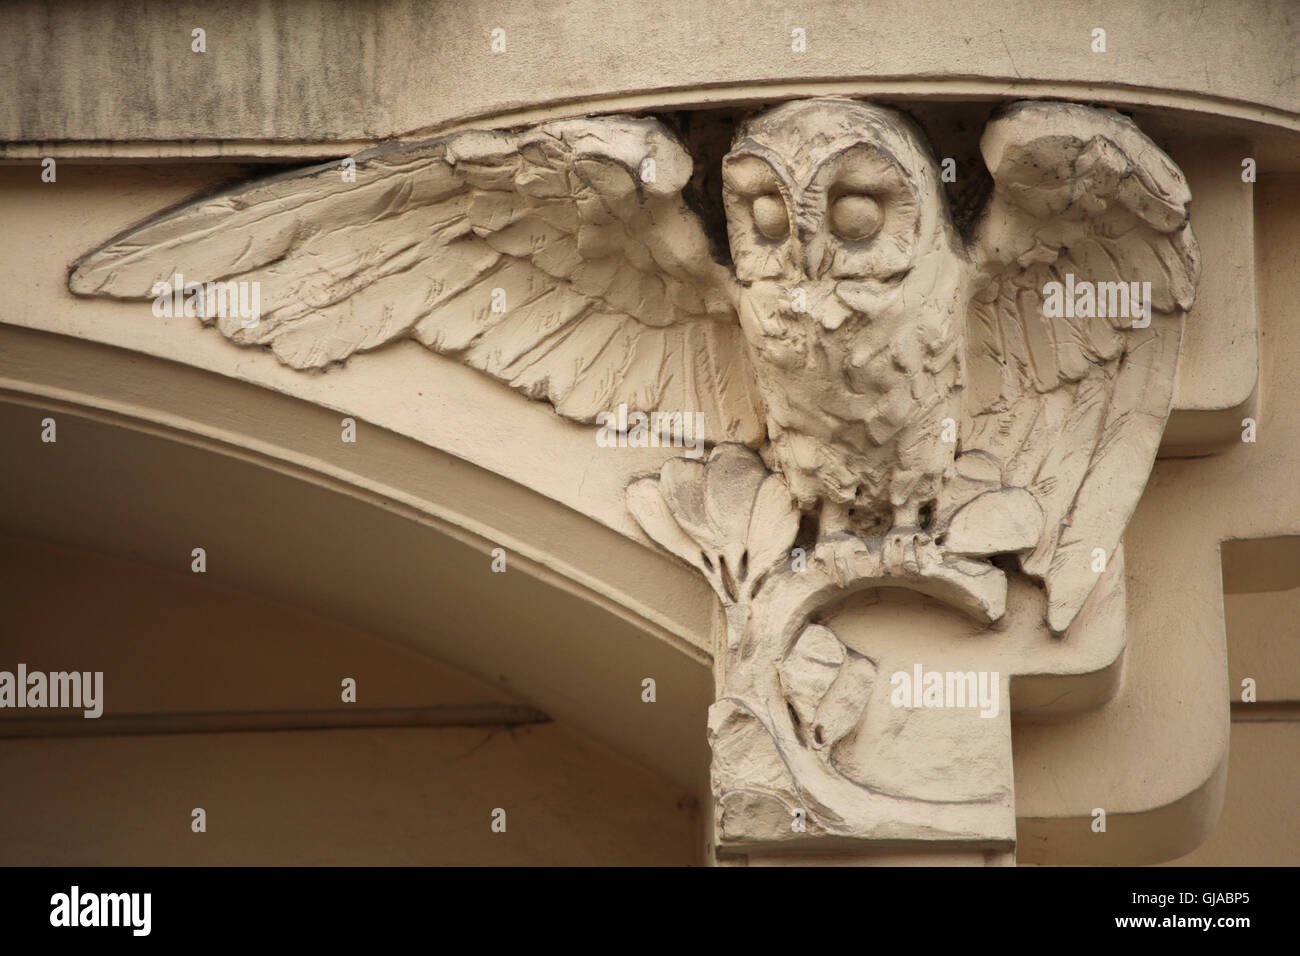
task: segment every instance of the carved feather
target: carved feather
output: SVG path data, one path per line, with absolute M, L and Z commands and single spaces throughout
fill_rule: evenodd
M 1178 167 L 1126 118 L 1115 112 L 1062 103 L 1019 103 L 988 124 L 981 146 L 996 187 L 971 252 L 977 272 L 967 343 L 968 390 L 963 452 L 985 452 L 1001 463 L 1003 484 L 1027 487 L 1043 509 L 1047 523 L 1037 546 L 1021 559 L 1023 570 L 1045 581 L 1049 624 L 1057 634 L 1067 630 L 1098 580 L 1092 556 L 1097 548 L 1111 558 L 1147 481 L 1170 408 L 1185 312 L 1193 303 L 1200 258 L 1189 224 L 1190 191 Z M 1049 316 L 1043 297 L 1047 283 L 1149 283 L 1150 326 L 1143 328 L 1141 316 Z
M 471 131 L 421 143 L 384 146 L 355 156 L 355 181 L 348 181 L 336 163 L 285 173 L 181 206 L 121 235 L 77 263 L 68 282 L 73 293 L 145 300 L 178 272 L 189 282 L 242 281 L 260 283 L 261 317 L 251 329 L 237 315 L 205 319 L 237 344 L 266 346 L 292 368 L 320 368 L 396 339 L 411 338 L 495 377 L 582 423 L 625 402 L 631 410 L 704 413 L 704 439 L 759 444 L 764 432 L 760 405 L 733 308 L 733 278 L 714 258 L 703 227 L 680 195 L 693 167 L 686 149 L 657 121 L 608 117 L 550 123 L 520 132 Z

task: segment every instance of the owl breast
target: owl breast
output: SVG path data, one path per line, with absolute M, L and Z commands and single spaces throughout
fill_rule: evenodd
M 960 380 L 961 296 L 958 282 L 941 297 L 915 295 L 905 280 L 889 284 L 847 280 L 838 282 L 807 282 L 797 298 L 780 282 L 754 282 L 746 290 L 739 313 L 765 404 L 770 444 L 766 451 L 769 466 L 783 474 L 804 510 L 828 500 L 883 517 L 909 501 L 933 498 L 954 456 L 955 443 L 944 441 L 943 419 L 957 416 Z

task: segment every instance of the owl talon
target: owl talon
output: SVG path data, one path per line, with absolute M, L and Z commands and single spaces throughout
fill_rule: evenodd
M 915 528 L 899 528 L 895 527 L 882 538 L 882 567 L 885 573 L 898 575 L 919 573 L 922 562 L 922 551 L 933 550 L 933 541 L 930 535 Z
M 837 535 L 831 538 L 821 540 L 816 546 L 814 555 L 817 560 L 827 565 L 838 584 L 843 587 L 858 576 L 857 568 L 862 556 L 869 550 L 861 538 L 849 535 Z

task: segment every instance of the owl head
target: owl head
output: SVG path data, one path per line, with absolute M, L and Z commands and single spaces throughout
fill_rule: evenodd
M 951 265 L 960 255 L 960 246 L 947 209 L 934 161 L 916 125 L 896 111 L 843 98 L 792 101 L 752 117 L 741 125 L 723 162 L 723 195 L 736 277 L 757 294 L 799 287 L 808 297 L 827 306 L 820 311 L 826 328 L 836 328 L 852 310 L 869 311 L 898 291 L 925 256 L 935 252 Z

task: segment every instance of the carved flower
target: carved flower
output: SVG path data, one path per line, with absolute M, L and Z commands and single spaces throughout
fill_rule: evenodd
M 706 461 L 681 458 L 666 462 L 659 477 L 636 480 L 627 490 L 628 509 L 652 539 L 702 572 L 726 605 L 747 602 L 754 594 L 765 575 L 786 557 L 798 531 L 799 513 L 782 478 L 767 471 L 758 455 L 746 446 L 728 443 L 716 446 Z

